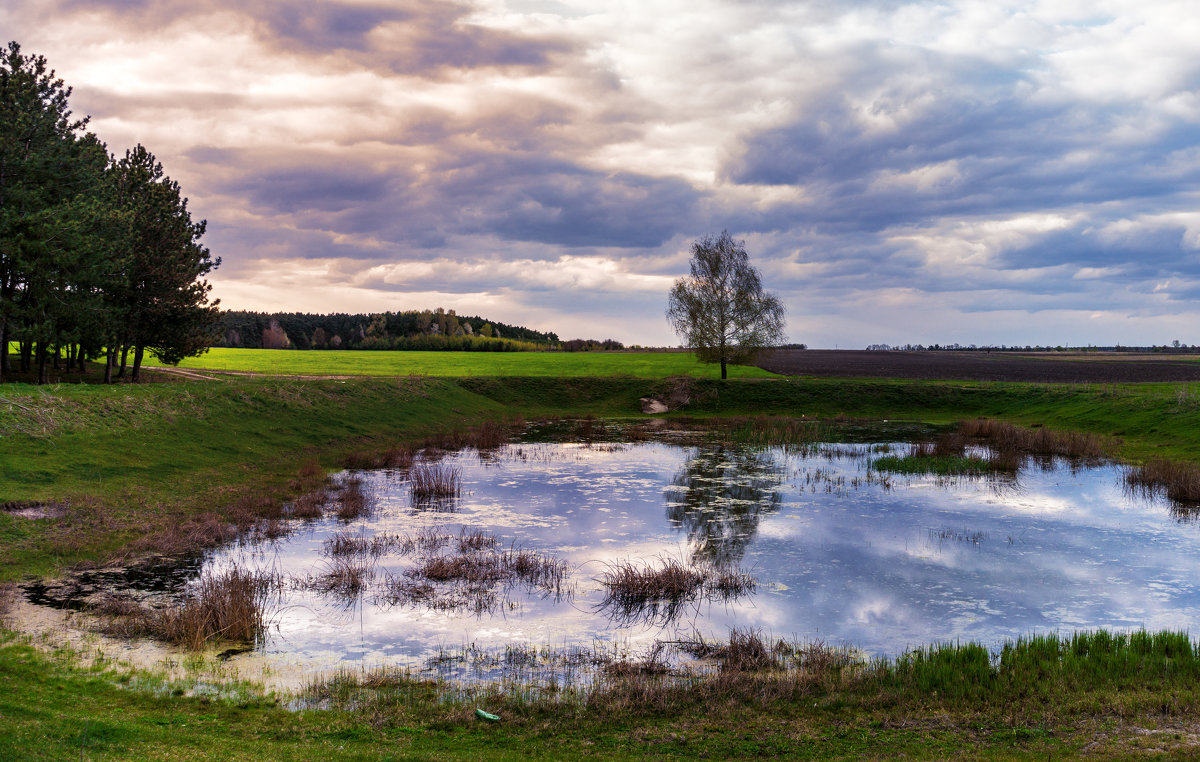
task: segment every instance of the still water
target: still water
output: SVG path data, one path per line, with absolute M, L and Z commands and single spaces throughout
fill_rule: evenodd
M 1200 525 L 1179 518 L 1166 504 L 1126 494 L 1118 466 L 1074 467 L 1063 461 L 1042 462 L 1000 479 L 878 476 L 869 463 L 886 445 L 830 445 L 798 453 L 775 448 L 651 442 L 621 444 L 517 443 L 483 456 L 471 449 L 443 455 L 441 463 L 461 469 L 461 496 L 435 504 L 413 503 L 405 470 L 359 471 L 371 510 L 351 523 L 329 518 L 308 522 L 287 539 L 223 550 L 207 561 L 215 569 L 231 564 L 272 569 L 289 580 L 263 649 L 273 657 L 315 671 L 337 665 L 419 664 L 444 650 L 528 645 L 573 648 L 602 646 L 635 653 L 657 641 L 697 635 L 726 640 L 732 627 L 753 628 L 768 636 L 857 648 L 871 655 L 893 655 L 935 641 L 975 640 L 991 647 L 1028 633 L 1096 628 L 1188 628 L 1200 619 Z M 367 541 L 374 537 L 457 535 L 464 527 L 494 534 L 501 549 L 523 549 L 567 563 L 560 594 L 498 583 L 488 606 L 390 602 L 380 595 L 387 580 L 403 579 L 415 555 L 386 551 L 370 561 L 369 580 L 357 593 L 321 592 L 299 580 L 319 578 L 333 568 L 326 541 L 339 532 Z M 621 561 L 659 565 L 663 559 L 740 569 L 755 578 L 756 590 L 742 598 L 699 597 L 669 614 L 606 607 L 602 576 Z

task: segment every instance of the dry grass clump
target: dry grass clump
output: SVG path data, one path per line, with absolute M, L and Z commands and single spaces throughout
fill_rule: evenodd
M 688 597 L 699 591 L 705 580 L 705 576 L 701 570 L 689 566 L 674 558 L 663 558 L 658 568 L 648 563 L 643 565 L 630 561 L 616 561 L 602 575 L 599 581 L 607 590 L 610 597 L 633 601 L 668 600 Z
M 326 488 L 322 487 L 316 490 L 302 494 L 293 501 L 291 513 L 292 518 L 308 520 L 322 518 L 324 507 L 330 497 Z
M 624 560 L 610 564 L 598 580 L 607 592 L 599 608 L 614 618 L 623 621 L 660 621 L 664 623 L 677 619 L 687 606 L 705 600 L 730 600 L 746 595 L 755 589 L 756 583 L 751 576 L 735 568 L 707 565 L 689 565 L 676 558 L 664 557 L 654 562 L 640 563 Z
M 209 643 L 219 641 L 253 643 L 261 639 L 266 630 L 266 611 L 271 595 L 280 588 L 281 580 L 271 572 L 246 570 L 235 566 L 221 573 L 211 573 L 203 575 L 196 586 L 188 593 L 180 606 L 167 612 L 158 629 L 166 640 L 194 650 L 199 650 Z
M 277 575 L 267 571 L 252 571 L 233 566 L 221 573 L 205 573 L 177 604 L 164 608 L 149 608 L 125 596 L 106 595 L 95 604 L 94 611 L 108 620 L 103 628 L 108 633 L 127 637 L 150 636 L 193 650 L 201 650 L 211 644 L 221 642 L 257 643 L 266 631 L 266 613 L 272 597 L 281 587 L 282 581 Z
M 413 502 L 427 502 L 433 500 L 457 497 L 460 492 L 461 468 L 440 462 L 432 462 L 423 460 L 414 464 L 409 472 L 410 494 Z
M 394 546 L 403 553 L 415 552 L 421 554 L 416 564 L 399 576 L 385 581 L 379 600 L 390 605 L 420 603 L 434 608 L 451 609 L 467 608 L 479 613 L 493 610 L 499 603 L 496 587 L 503 589 L 522 584 L 531 589 L 558 596 L 564 595 L 564 581 L 568 568 L 566 562 L 515 547 L 502 551 L 496 550 L 497 538 L 480 530 L 464 529 L 456 537 L 430 529 L 402 539 Z
M 508 428 L 504 425 L 492 420 L 485 420 L 466 434 L 464 443 L 480 451 L 494 450 L 507 443 L 509 436 Z
M 1192 464 L 1164 459 L 1155 459 L 1128 469 L 1124 476 L 1125 485 L 1132 490 L 1148 496 L 1162 495 L 1176 503 L 1192 506 L 1200 505 L 1200 467 Z
M 367 501 L 366 496 L 362 489 L 362 480 L 357 477 L 350 477 L 344 481 L 337 493 L 338 506 L 336 514 L 339 519 L 347 521 L 360 517 L 367 511 Z
M 531 551 L 513 548 L 503 552 L 470 552 L 429 557 L 408 572 L 411 577 L 437 582 L 493 583 L 498 582 L 514 583 L 522 582 L 534 587 L 551 591 L 559 590 L 566 572 L 566 562 L 542 556 Z
M 931 442 L 921 442 L 914 445 L 912 455 L 917 457 L 936 458 L 963 458 L 968 442 L 962 434 L 944 434 Z
M 493 548 L 497 545 L 499 539 L 481 529 L 469 529 L 463 527 L 456 541 L 458 552 L 463 553 L 476 552 Z
M 352 452 L 342 461 L 345 468 L 353 470 L 364 470 L 388 468 L 397 469 L 406 469 L 411 466 L 414 456 L 414 451 L 408 447 L 392 447 L 379 450 L 365 450 Z
M 358 556 L 335 556 L 327 564 L 325 572 L 315 577 L 304 580 L 305 586 L 323 593 L 331 593 L 346 599 L 355 599 L 364 591 L 375 577 L 374 563 L 371 559 Z
M 995 450 L 1017 452 L 1034 455 L 1050 455 L 1078 459 L 1093 459 L 1106 457 L 1112 450 L 1114 443 L 1111 439 L 1090 433 L 1073 431 L 1055 431 L 1039 427 L 1026 428 L 987 418 L 960 421 L 957 433 L 963 437 L 986 440 Z
M 603 433 L 603 424 L 598 422 L 593 415 L 588 415 L 576 423 L 574 432 L 575 436 L 585 442 L 590 442 L 597 436 Z
M 293 530 L 292 526 L 284 520 L 271 518 L 262 520 L 255 524 L 251 531 L 250 540 L 257 542 L 270 541 L 285 537 L 291 534 Z

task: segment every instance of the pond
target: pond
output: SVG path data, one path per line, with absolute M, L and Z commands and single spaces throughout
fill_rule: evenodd
M 337 503 L 326 504 L 321 518 L 287 522 L 294 531 L 275 539 L 249 540 L 183 563 L 83 572 L 58 590 L 38 582 L 24 587 L 28 603 L 83 608 L 86 594 L 134 589 L 142 600 L 167 601 L 205 574 L 210 578 L 234 567 L 266 574 L 279 583 L 265 616 L 270 626 L 253 653 L 231 653 L 230 669 L 291 689 L 338 669 L 406 668 L 420 674 L 471 681 L 501 677 L 541 681 L 616 659 L 655 653 L 655 644 L 727 640 L 735 628 L 802 644 L 816 642 L 870 656 L 893 656 L 933 642 L 976 641 L 991 649 L 1025 634 L 1096 629 L 1187 629 L 1200 618 L 1200 524 L 1167 502 L 1132 493 L 1125 487 L 1123 466 L 1028 458 L 1020 469 L 985 477 L 882 474 L 875 461 L 911 451 L 905 442 L 774 447 L 721 442 L 712 432 L 664 430 L 614 438 L 589 423 L 583 427 L 530 426 L 521 439 L 493 449 L 421 452 L 410 467 L 343 472 L 334 481 L 358 487 L 364 510 L 357 518 L 337 518 Z M 422 496 L 416 486 L 441 480 L 454 486 L 446 496 Z M 669 594 L 644 586 L 650 577 L 686 583 Z M 686 646 L 668 658 L 685 659 Z
M 360 471 L 339 476 L 361 479 L 366 515 L 346 522 L 331 516 L 304 523 L 288 538 L 230 548 L 207 557 L 207 568 L 267 568 L 286 581 L 260 653 L 277 665 L 311 674 L 337 666 L 464 664 L 463 653 L 495 653 L 527 648 L 637 654 L 656 642 L 698 637 L 726 640 L 732 627 L 753 629 L 773 638 L 819 642 L 889 656 L 936 641 L 976 641 L 994 649 L 1006 639 L 1039 632 L 1101 628 L 1185 629 L 1200 618 L 1200 531 L 1163 503 L 1127 493 L 1117 465 L 1082 467 L 1057 458 L 1029 464 L 1013 475 L 985 478 L 881 475 L 870 466 L 875 457 L 906 445 L 821 445 L 789 449 L 698 441 L 588 442 L 516 442 L 482 454 L 470 449 L 436 455 L 436 466 L 459 478 L 456 497 L 415 499 L 409 470 Z M 608 585 L 621 571 L 644 571 L 668 566 L 749 575 L 750 589 L 728 590 L 702 586 L 672 602 L 614 598 Z

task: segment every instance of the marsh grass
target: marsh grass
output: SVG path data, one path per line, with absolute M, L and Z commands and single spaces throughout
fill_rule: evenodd
M 384 579 L 376 595 L 376 602 L 386 605 L 423 605 L 437 609 L 467 609 L 479 614 L 493 612 L 504 603 L 503 593 L 517 585 L 558 598 L 569 598 L 573 591 L 564 583 L 569 568 L 567 562 L 514 546 L 499 551 L 497 537 L 482 530 L 462 528 L 457 536 L 426 527 L 414 535 L 398 536 L 387 540 L 388 547 L 402 554 L 417 554 L 416 563 L 401 573 Z M 367 544 L 363 541 L 345 538 L 328 547 L 362 548 Z
M 341 521 L 350 521 L 366 514 L 368 510 L 368 503 L 366 495 L 362 488 L 363 483 L 361 478 L 354 476 L 350 476 L 339 487 L 336 496 L 338 504 L 336 515 Z
M 374 560 L 370 555 L 336 555 L 326 561 L 324 571 L 319 575 L 307 577 L 300 581 L 301 585 L 308 589 L 312 589 L 324 594 L 331 594 L 346 600 L 355 600 L 365 592 L 376 575 Z
M 474 448 L 482 454 L 490 451 L 494 451 L 508 442 L 510 435 L 508 426 L 491 419 L 486 419 L 468 431 L 464 439 L 463 445 Z
M 321 518 L 330 496 L 328 490 L 323 486 L 315 490 L 306 492 L 295 499 L 292 504 L 291 517 L 298 519 L 309 520 Z
M 449 555 L 436 555 L 421 560 L 418 565 L 406 572 L 412 578 L 436 582 L 463 582 L 471 584 L 510 583 L 523 583 L 531 587 L 555 593 L 561 592 L 567 565 L 564 561 L 543 556 L 531 551 L 514 547 L 501 552 L 493 551 L 462 550 L 460 545 L 459 552 Z
M 128 637 L 147 636 L 166 641 L 193 651 L 202 650 L 210 645 L 225 642 L 255 644 L 261 641 L 268 625 L 266 617 L 271 602 L 282 587 L 282 579 L 273 572 L 265 570 L 254 571 L 233 566 L 221 572 L 206 572 L 187 590 L 179 602 L 160 608 L 149 607 L 127 596 L 105 595 L 97 602 L 93 610 L 103 619 L 102 628 L 107 633 Z
M 731 417 L 721 422 L 725 435 L 734 441 L 761 446 L 778 446 L 789 452 L 806 452 L 810 445 L 836 440 L 835 430 L 830 424 L 820 421 L 800 418 L 773 416 L 758 416 L 754 417 Z
M 1182 507 L 1188 508 L 1189 512 L 1200 507 L 1200 466 L 1184 462 L 1165 459 L 1155 459 L 1130 468 L 1124 474 L 1124 482 L 1127 488 L 1136 493 L 1151 497 L 1162 496 Z
M 416 454 L 411 447 L 400 446 L 398 447 L 390 447 L 378 450 L 358 450 L 350 453 L 343 460 L 344 467 L 351 470 L 394 469 L 406 469 L 410 467 Z
M 959 421 L 957 433 L 961 437 L 985 441 L 995 450 L 1035 455 L 1059 456 L 1075 460 L 1096 460 L 1108 457 L 1116 450 L 1117 442 L 1111 438 L 1087 432 L 1048 429 L 1040 426 L 1027 428 L 988 418 L 978 418 Z
M 460 494 L 461 471 L 459 467 L 436 461 L 421 460 L 415 463 L 409 471 L 410 497 L 416 503 L 427 503 L 431 501 L 452 499 Z
M 755 591 L 756 582 L 750 575 L 732 567 L 707 564 L 688 564 L 675 557 L 661 556 L 645 562 L 619 560 L 608 564 L 597 580 L 606 592 L 597 608 L 618 622 L 668 623 L 677 619 L 689 608 L 706 600 L 734 600 Z

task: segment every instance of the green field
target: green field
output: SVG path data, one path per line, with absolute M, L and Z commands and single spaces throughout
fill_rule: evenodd
M 682 375 L 706 378 L 720 378 L 720 366 L 700 363 L 693 354 L 682 352 L 582 352 L 578 353 L 542 352 L 503 352 L 367 351 L 299 351 L 215 348 L 198 357 L 189 358 L 180 364 L 180 368 L 260 373 L 278 375 L 345 375 L 462 377 L 493 376 L 591 377 L 628 376 L 643 378 L 659 378 Z M 735 378 L 761 378 L 775 375 L 752 366 L 729 366 L 729 376 Z
M 691 403 L 677 415 L 704 417 L 775 415 L 871 422 L 882 419 L 942 424 L 977 416 L 1113 436 L 1121 456 L 1133 461 L 1162 455 L 1200 463 L 1200 397 L 1183 384 L 1063 385 L 882 380 L 669 378 L 689 356 L 672 354 L 458 355 L 426 352 L 432 371 L 423 375 L 394 365 L 418 353 L 225 351 L 207 358 L 241 365 L 236 370 L 359 376 L 320 363 L 376 360 L 381 377 L 309 379 L 216 375 L 217 380 L 109 386 L 82 384 L 0 386 L 0 501 L 42 501 L 66 506 L 58 518 L 24 519 L 0 511 L 0 579 L 19 580 L 136 551 L 162 549 L 212 520 L 229 521 L 248 505 L 260 507 L 301 489 L 305 462 L 336 471 L 350 452 L 371 451 L 471 427 L 482 421 L 586 416 L 640 418 L 639 398 L 683 391 Z M 977 651 L 960 650 L 933 659 L 934 682 L 821 684 L 779 695 L 712 688 L 679 695 L 668 708 L 637 705 L 565 711 L 552 706 L 507 707 L 511 720 L 497 726 L 476 723 L 469 707 L 428 704 L 294 712 L 252 692 L 227 699 L 175 696 L 176 689 L 130 690 L 141 679 L 78 655 L 46 654 L 0 629 L 0 758 L 215 759 L 679 757 L 801 756 L 815 758 L 907 755 L 918 758 L 1132 754 L 1139 750 L 1187 756 L 1197 743 L 1192 719 L 1200 706 L 1195 665 L 1173 651 L 1148 670 L 1143 655 L 1124 656 L 1120 665 L 1080 660 L 1072 674 L 1048 682 L 1045 664 L 1010 684 L 980 666 Z M 591 375 L 545 371 L 546 363 L 591 364 Z M 254 363 L 254 356 L 302 363 L 286 370 Z M 511 374 L 481 364 L 510 362 Z M 478 371 L 450 377 L 453 364 Z

